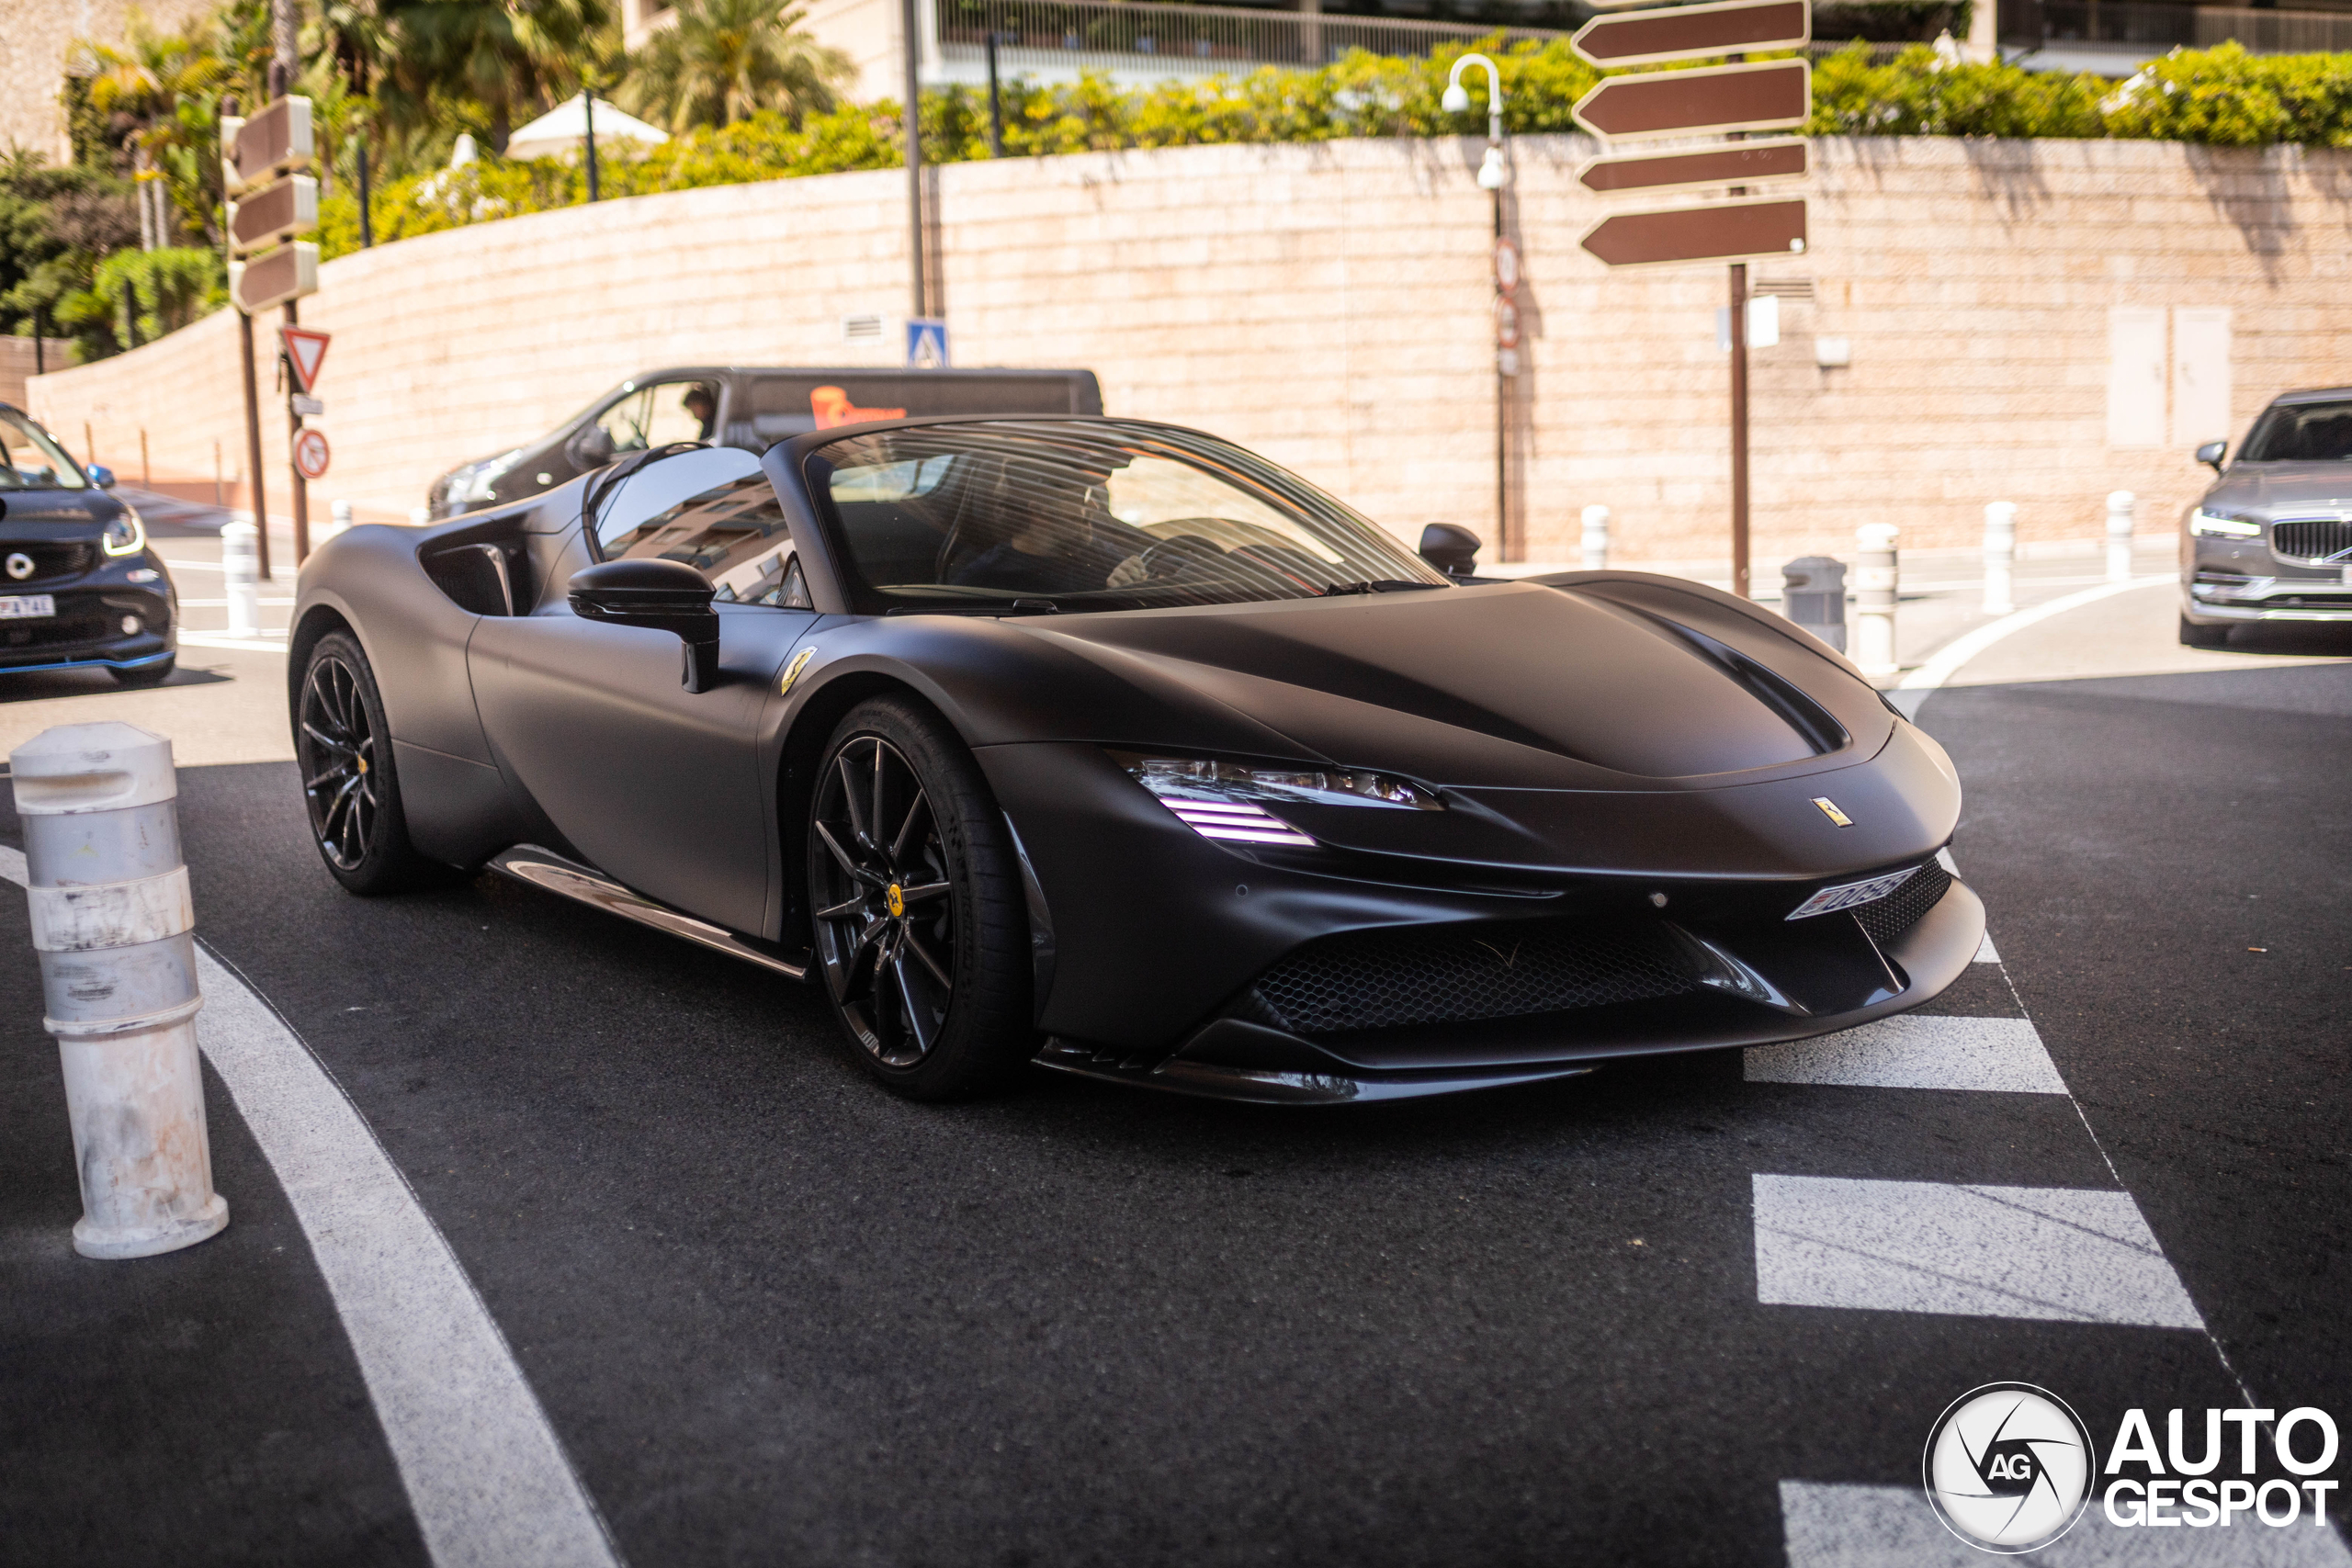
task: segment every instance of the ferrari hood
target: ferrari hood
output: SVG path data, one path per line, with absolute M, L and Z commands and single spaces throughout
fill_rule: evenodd
M 1102 665 L 1149 667 L 1155 686 L 1182 685 L 1291 740 L 1300 752 L 1464 787 L 1636 788 L 1669 780 L 1688 788 L 1847 764 L 1883 745 L 1893 720 L 1858 677 L 1796 633 L 1777 631 L 1726 596 L 1668 580 L 1615 574 L 1563 587 L 1518 583 L 1343 598 L 1028 620 L 1024 626 Z

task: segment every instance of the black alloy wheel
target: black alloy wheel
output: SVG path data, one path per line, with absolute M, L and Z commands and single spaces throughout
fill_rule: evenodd
M 815 951 L 836 1013 L 867 1070 L 896 1091 L 922 1100 L 958 1099 L 990 1087 L 1035 1052 L 1030 1021 L 1025 908 L 1005 827 L 969 754 L 937 718 L 910 702 L 880 698 L 854 709 L 837 730 L 814 784 L 806 851 Z
M 337 632 L 322 638 L 311 652 L 296 711 L 296 746 L 312 836 L 331 874 L 347 889 L 363 894 L 394 891 L 424 881 L 431 868 L 412 849 L 406 831 L 381 702 L 365 656 L 349 636 Z

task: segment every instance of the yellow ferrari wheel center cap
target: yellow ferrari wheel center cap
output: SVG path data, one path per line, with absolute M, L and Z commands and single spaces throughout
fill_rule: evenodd
M 893 882 L 885 889 L 886 900 L 889 914 L 894 918 L 900 918 L 904 916 L 906 905 L 901 886 Z
M 368 770 L 368 762 L 365 757 L 357 759 L 357 771 L 364 775 Z

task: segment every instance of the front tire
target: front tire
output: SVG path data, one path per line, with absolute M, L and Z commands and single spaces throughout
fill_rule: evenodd
M 2194 623 L 2184 614 L 2179 618 L 2178 640 L 2182 646 L 2204 649 L 2217 649 L 2227 645 L 2230 628 L 2227 625 L 2205 626 Z
M 834 731 L 812 790 L 805 854 L 816 957 L 835 1012 L 863 1068 L 891 1090 L 920 1101 L 965 1099 L 1001 1085 L 1035 1053 L 1026 909 L 1008 829 L 969 750 L 933 712 L 905 698 L 879 698 L 854 708 Z
M 354 637 L 341 631 L 322 637 L 311 651 L 296 711 L 295 738 L 311 835 L 330 874 L 346 889 L 363 897 L 399 891 L 434 881 L 439 869 L 418 854 L 409 840 L 385 714 L 369 663 Z

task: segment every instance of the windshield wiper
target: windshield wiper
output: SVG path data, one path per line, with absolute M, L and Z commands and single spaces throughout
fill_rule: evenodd
M 1399 580 L 1369 580 L 1329 586 L 1322 590 L 1320 596 L 1332 596 L 1379 593 L 1406 591 L 1433 590 L 1449 585 L 1420 581 Z

